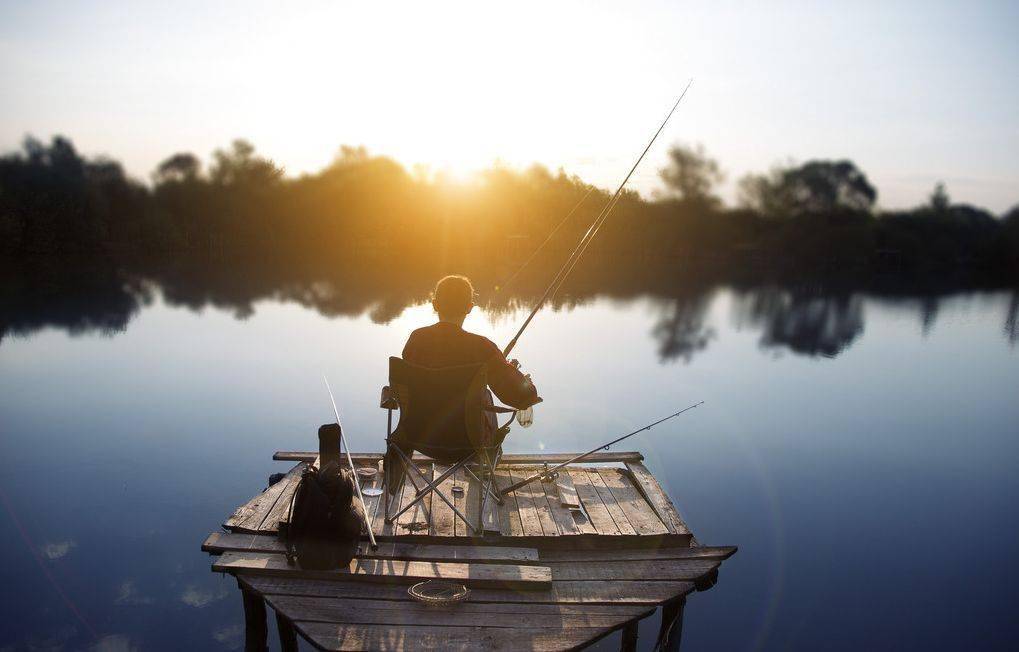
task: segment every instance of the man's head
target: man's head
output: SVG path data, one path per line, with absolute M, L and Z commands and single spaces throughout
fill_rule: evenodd
M 439 280 L 434 289 L 432 300 L 433 307 L 441 320 L 461 323 L 474 306 L 474 289 L 469 279 L 464 276 L 456 275 L 450 275 Z

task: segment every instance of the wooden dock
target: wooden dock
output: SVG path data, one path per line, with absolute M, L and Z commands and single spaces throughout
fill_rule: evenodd
M 508 496 L 501 507 L 491 500 L 482 519 L 484 536 L 474 536 L 441 499 L 428 497 L 391 524 L 385 523 L 381 497 L 366 497 L 372 528 L 380 546 L 373 552 L 365 540 L 350 567 L 332 571 L 304 571 L 288 565 L 276 535 L 304 467 L 317 461 L 317 452 L 278 452 L 273 458 L 298 462 L 288 474 L 240 507 L 224 522 L 224 531 L 211 533 L 201 548 L 217 556 L 212 570 L 236 575 L 244 598 L 248 649 L 265 649 L 267 603 L 275 612 L 283 650 L 295 650 L 298 634 L 320 650 L 431 649 L 561 650 L 581 648 L 621 629 L 623 649 L 635 649 L 638 621 L 663 608 L 663 623 L 658 635 L 663 649 L 678 649 L 686 595 L 714 585 L 721 565 L 737 548 L 700 546 L 638 452 L 600 453 L 587 465 L 571 467 L 554 481 L 536 482 Z M 442 608 L 415 603 L 407 593 L 408 585 L 428 579 L 449 579 L 466 584 L 472 590 L 467 602 Z M 495 483 L 502 488 L 541 468 L 571 458 L 572 454 L 505 455 L 496 470 Z M 442 489 L 470 519 L 477 519 L 479 484 L 469 473 L 448 478 Z M 416 456 L 419 469 L 428 477 L 438 477 L 446 467 Z M 358 467 L 378 468 L 382 454 L 354 455 Z M 408 482 L 391 505 L 406 505 L 416 493 Z M 381 486 L 381 472 L 362 487 Z

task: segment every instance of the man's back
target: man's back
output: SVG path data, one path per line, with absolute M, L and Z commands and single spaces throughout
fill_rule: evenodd
M 410 363 L 432 368 L 486 363 L 489 386 L 502 402 L 513 407 L 522 409 L 537 402 L 537 390 L 528 378 L 507 361 L 498 347 L 488 338 L 466 331 L 456 324 L 441 321 L 433 325 L 415 330 L 410 336 L 403 350 L 403 359 Z

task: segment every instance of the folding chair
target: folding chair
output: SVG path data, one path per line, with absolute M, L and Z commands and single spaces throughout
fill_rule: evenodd
M 387 463 L 392 464 L 394 454 L 402 460 L 403 473 L 395 477 L 391 469 L 385 469 L 384 483 L 385 519 L 389 524 L 432 492 L 443 500 L 476 536 L 483 533 L 482 518 L 489 497 L 501 505 L 504 501 L 493 488 L 494 471 L 502 455 L 502 445 L 516 410 L 506 407 L 493 405 L 487 387 L 487 377 L 484 364 L 436 368 L 420 367 L 397 357 L 390 357 L 389 385 L 383 389 L 381 407 L 387 410 Z M 484 488 L 479 494 L 478 523 L 472 523 L 438 487 L 445 480 L 462 468 Z M 433 481 L 424 476 L 412 459 L 414 450 L 450 467 Z M 414 499 L 395 514 L 391 514 L 391 493 L 409 479 L 417 490 Z M 495 432 L 487 423 L 490 413 L 511 415 L 501 427 L 496 423 Z M 400 412 L 398 425 L 393 431 L 392 416 L 394 408 Z

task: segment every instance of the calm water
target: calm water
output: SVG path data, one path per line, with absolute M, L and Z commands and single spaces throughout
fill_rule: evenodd
M 779 291 L 738 292 L 722 289 L 689 299 L 600 299 L 540 316 L 516 352 L 545 396 L 534 427 L 510 434 L 508 451 L 575 451 L 702 399 L 706 406 L 626 443 L 643 452 L 703 543 L 740 546 L 712 591 L 691 596 L 685 622 L 684 649 L 1014 649 L 1019 633 L 1015 612 L 1019 604 L 1019 358 L 1015 292 L 959 294 L 940 299 L 878 298 L 857 294 L 798 297 Z M 381 451 L 385 414 L 376 406 L 389 354 L 398 353 L 409 330 L 431 320 L 422 306 L 383 313 L 329 318 L 299 304 L 259 301 L 249 316 L 211 307 L 195 310 L 170 305 L 156 290 L 150 303 L 108 329 L 25 328 L 0 340 L 0 549 L 2 553 L 0 649 L 236 649 L 243 643 L 242 612 L 234 581 L 213 574 L 199 544 L 237 506 L 289 465 L 270 461 L 274 449 L 315 449 L 317 426 L 331 417 L 320 374 L 330 375 L 354 449 Z M 511 312 L 493 320 L 474 314 L 467 326 L 505 343 L 519 317 Z M 655 623 L 640 631 L 645 648 L 653 641 Z

